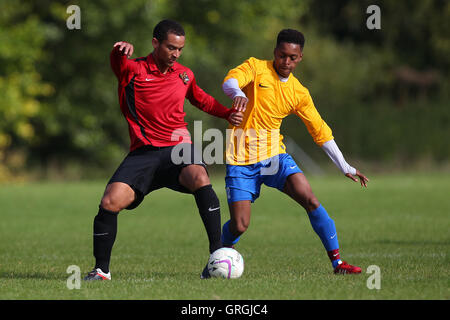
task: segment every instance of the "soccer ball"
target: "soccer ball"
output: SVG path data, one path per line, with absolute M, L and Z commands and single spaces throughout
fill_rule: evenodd
M 208 271 L 212 277 L 221 278 L 239 278 L 242 274 L 244 270 L 244 261 L 242 256 L 239 252 L 234 249 L 225 247 L 217 250 L 212 253 L 209 260 L 208 265 Z

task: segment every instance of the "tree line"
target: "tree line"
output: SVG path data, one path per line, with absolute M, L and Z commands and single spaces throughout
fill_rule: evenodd
M 366 161 L 389 162 L 418 161 L 427 157 L 438 164 L 448 161 L 450 145 L 446 137 L 450 136 L 450 114 L 448 105 L 450 53 L 450 4 L 444 0 L 402 1 L 367 1 L 349 0 L 339 1 L 285 0 L 269 1 L 155 0 L 105 1 L 25 1 L 3 0 L 0 5 L 0 93 L 0 180 L 11 178 L 23 171 L 35 170 L 45 175 L 46 170 L 66 170 L 71 167 L 78 168 L 77 174 L 90 174 L 113 169 L 127 152 L 129 141 L 126 124 L 120 112 L 117 96 L 117 81 L 109 67 L 109 53 L 115 41 L 124 40 L 135 44 L 135 58 L 151 53 L 152 28 L 160 19 L 169 18 L 179 21 L 186 30 L 186 45 L 180 62 L 193 70 L 199 85 L 228 107 L 230 102 L 221 89 L 221 83 L 228 70 L 251 56 L 266 59 L 272 58 L 277 33 L 284 28 L 296 28 L 305 34 L 304 58 L 294 73 L 310 91 L 317 108 L 334 132 L 335 138 L 349 156 Z M 303 149 L 323 160 L 300 120 L 294 117 L 284 120 L 282 133 L 296 140 Z M 225 131 L 226 123 L 202 113 L 186 102 L 185 109 L 190 127 L 194 120 L 202 120 L 204 130 L 215 127 Z M 381 29 L 367 29 L 367 6 L 374 4 L 380 8 Z M 71 4 L 80 7 L 80 29 L 68 29 L 67 21 L 71 14 L 67 9 Z

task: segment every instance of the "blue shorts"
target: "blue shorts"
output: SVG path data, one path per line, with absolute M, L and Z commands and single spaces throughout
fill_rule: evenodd
M 226 178 L 225 178 L 228 203 L 245 200 L 249 200 L 253 203 L 259 196 L 262 183 L 270 187 L 276 188 L 283 192 L 287 177 L 296 173 L 302 173 L 302 171 L 289 154 L 284 153 L 251 165 L 226 165 Z

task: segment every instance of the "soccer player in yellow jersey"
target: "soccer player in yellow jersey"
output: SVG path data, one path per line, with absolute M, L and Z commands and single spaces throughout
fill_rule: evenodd
M 234 246 L 250 224 L 251 205 L 259 196 L 261 184 L 279 189 L 297 202 L 306 210 L 313 228 L 321 240 L 328 254 L 335 273 L 361 273 L 361 268 L 347 263 L 340 258 L 338 239 L 335 224 L 314 194 L 307 179 L 290 155 L 286 153 L 280 132 L 281 120 L 292 113 L 300 117 L 316 144 L 320 146 L 346 176 L 366 187 L 368 180 L 360 171 L 350 166 L 345 160 L 334 140 L 331 130 L 321 117 L 314 105 L 308 90 L 296 79 L 292 73 L 298 63 L 303 59 L 304 34 L 296 30 L 284 29 L 278 35 L 273 61 L 261 60 L 252 57 L 230 71 L 224 79 L 223 90 L 233 101 L 233 106 L 244 113 L 244 119 L 239 127 L 230 127 L 226 146 L 227 158 L 226 187 L 231 219 L 225 223 L 222 229 L 222 240 L 225 246 Z

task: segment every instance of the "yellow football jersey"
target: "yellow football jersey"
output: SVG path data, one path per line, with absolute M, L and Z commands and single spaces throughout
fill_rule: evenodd
M 286 153 L 283 137 L 280 133 L 281 124 L 283 119 L 290 114 L 295 114 L 300 117 L 316 144 L 320 146 L 327 141 L 333 139 L 332 131 L 321 117 L 314 105 L 308 90 L 291 74 L 286 82 L 281 81 L 273 66 L 273 61 L 261 60 L 252 57 L 228 72 L 224 82 L 231 78 L 236 79 L 241 89 L 249 99 L 242 123 L 239 127 L 230 126 L 227 132 L 226 159 L 227 164 L 240 165 L 253 164 L 281 153 Z

